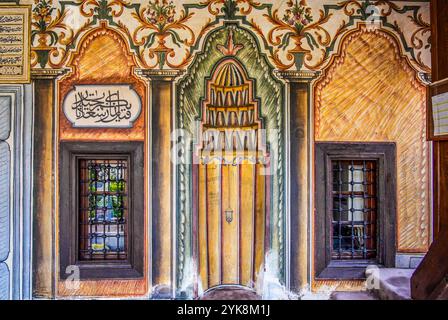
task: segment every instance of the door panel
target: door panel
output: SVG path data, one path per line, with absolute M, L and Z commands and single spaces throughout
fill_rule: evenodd
M 247 286 L 251 286 L 253 265 L 254 265 L 254 243 L 253 239 L 255 239 L 255 214 L 254 210 L 255 206 L 255 179 L 256 167 L 252 164 L 248 164 L 246 160 L 239 168 L 241 180 L 240 188 L 244 195 L 241 200 L 241 217 L 240 221 L 241 227 L 241 236 L 240 247 L 241 251 L 240 274 L 240 283 Z
M 255 253 L 254 262 L 253 277 L 255 280 L 257 275 L 260 271 L 264 264 L 265 250 L 266 236 L 267 236 L 265 232 L 266 228 L 266 220 L 268 212 L 266 205 L 267 198 L 266 193 L 267 184 L 266 180 L 266 176 L 262 174 L 263 168 L 259 163 L 256 167 L 255 186 L 256 184 L 255 197 L 255 201 L 256 205 L 255 212 L 255 236 L 254 234 L 255 242 Z
M 207 206 L 206 204 L 207 212 L 207 224 L 199 229 L 199 234 L 200 233 L 207 229 L 207 243 L 200 243 L 200 252 L 206 254 L 208 258 L 208 263 L 209 267 L 208 272 L 209 279 L 208 280 L 210 287 L 215 286 L 221 283 L 221 218 L 220 214 L 221 208 L 221 189 L 220 184 L 222 173 L 222 165 L 212 164 L 206 166 L 207 179 L 206 184 Z
M 251 164 L 247 159 L 237 165 L 219 164 L 198 164 L 198 189 L 199 193 L 198 220 L 198 254 L 199 274 L 203 290 L 216 286 L 226 284 L 235 284 L 250 287 L 254 287 L 258 273 L 263 266 L 264 254 L 266 213 L 265 178 L 262 174 L 262 164 Z
M 198 262 L 199 266 L 199 273 L 201 282 L 203 286 L 208 286 L 208 273 L 209 267 L 208 258 L 208 245 L 207 208 L 206 210 L 207 202 L 207 197 L 208 193 L 206 184 L 207 178 L 207 167 L 202 164 L 198 166 L 198 171 L 199 187 L 198 191 L 199 193 L 198 197 L 199 201 L 198 210 L 198 242 L 202 245 L 206 246 L 205 249 L 201 250 L 199 256 Z
M 222 235 L 221 239 L 222 255 L 222 283 L 229 284 L 234 284 L 239 283 L 238 267 L 239 263 L 239 227 L 238 222 L 239 218 L 238 205 L 239 200 L 238 193 L 238 177 L 237 166 L 229 165 L 224 165 L 221 186 L 222 194 L 221 221 Z M 229 213 L 229 218 L 225 215 Z

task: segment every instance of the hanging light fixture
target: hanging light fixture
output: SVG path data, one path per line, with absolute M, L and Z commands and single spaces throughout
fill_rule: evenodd
M 230 223 L 233 221 L 233 210 L 230 205 L 230 193 L 231 189 L 230 176 L 230 165 L 226 165 L 228 166 L 227 171 L 228 190 L 228 207 L 225 211 L 225 217 L 227 222 Z

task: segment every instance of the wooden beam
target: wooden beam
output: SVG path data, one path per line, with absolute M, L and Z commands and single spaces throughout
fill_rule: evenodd
M 425 300 L 447 294 L 447 288 L 442 285 L 447 282 L 448 270 L 448 230 L 444 229 L 440 234 L 438 239 L 434 241 L 424 259 L 416 270 L 411 278 L 411 298 L 419 300 Z
M 448 279 L 445 277 L 439 284 L 430 296 L 429 299 L 432 300 L 448 300 Z

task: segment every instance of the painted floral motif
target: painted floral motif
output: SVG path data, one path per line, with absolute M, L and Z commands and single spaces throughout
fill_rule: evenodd
M 298 0 L 294 1 L 290 0 L 287 3 L 288 7 L 282 20 L 286 22 L 290 25 L 296 28 L 298 32 L 302 31 L 304 27 L 311 23 L 313 19 L 311 12 L 311 8 L 307 7 L 305 1 L 301 0 L 299 4 Z
M 52 0 L 35 0 L 35 5 L 32 16 L 33 21 L 33 25 L 37 28 L 32 31 L 32 35 L 33 39 L 38 35 L 46 32 L 51 35 L 51 41 L 49 44 L 50 46 L 54 44 L 57 40 L 57 36 L 56 32 L 52 31 L 48 31 L 48 27 L 52 21 L 52 14 L 55 9 L 52 5 L 53 5 Z
M 32 28 L 32 66 L 59 68 L 63 67 L 76 45 L 76 41 L 87 31 L 104 24 L 116 29 L 128 37 L 132 49 L 143 68 L 185 68 L 192 59 L 192 51 L 196 50 L 198 41 L 221 20 L 240 20 L 251 27 L 270 47 L 270 58 L 279 70 L 296 69 L 319 70 L 327 63 L 340 37 L 347 31 L 355 27 L 358 22 L 369 23 L 373 17 L 378 20 L 381 26 L 397 34 L 403 42 L 404 49 L 419 69 L 428 72 L 428 53 L 430 42 L 430 25 L 420 5 L 402 5 L 382 0 L 342 0 L 320 6 L 309 6 L 307 0 L 286 0 L 280 6 L 277 1 L 245 0 L 198 0 L 186 1 L 182 6 L 173 0 L 146 0 L 142 1 L 120 0 L 34 0 Z M 412 22 L 412 34 L 403 28 L 404 19 L 397 25 L 396 15 L 405 16 Z M 206 11 L 210 14 L 201 21 L 192 21 L 195 14 Z M 74 17 L 72 13 L 80 13 Z
M 196 6 L 200 8 L 207 7 L 210 14 L 217 16 L 224 14 L 225 19 L 235 19 L 237 13 L 239 10 L 238 3 L 248 0 L 205 0 L 200 2 Z
M 138 21 L 140 25 L 134 32 L 133 39 L 136 45 L 142 45 L 144 49 L 149 49 L 148 55 L 150 59 L 156 58 L 158 67 L 162 69 L 166 64 L 170 67 L 180 67 L 188 63 L 191 56 L 188 54 L 181 65 L 175 66 L 169 63 L 167 57 L 176 55 L 174 49 L 166 46 L 168 36 L 174 45 L 180 48 L 182 44 L 189 46 L 193 45 L 196 38 L 194 33 L 190 27 L 185 24 L 194 14 L 182 11 L 177 18 L 176 12 L 176 8 L 173 1 L 163 0 L 151 0 L 146 7 L 143 8 L 137 13 L 132 14 Z M 190 40 L 181 38 L 177 30 L 186 30 L 190 35 Z M 151 30 L 150 34 L 142 37 L 139 41 L 137 35 L 143 30 Z M 149 66 L 145 61 L 144 55 L 141 60 L 151 69 L 157 65 Z M 153 48 L 153 46 L 157 41 L 157 47 Z
M 222 10 L 222 11 L 227 19 L 234 19 L 236 14 L 237 13 L 239 9 L 236 1 L 234 0 L 226 0 L 224 3 Z
M 66 14 L 58 10 L 53 18 L 53 13 L 56 9 L 53 5 L 53 0 L 35 0 L 35 5 L 32 11 L 32 25 L 33 29 L 31 33 L 31 41 L 33 45 L 37 37 L 38 45 L 33 50 L 33 54 L 36 58 L 37 63 L 43 68 L 48 64 L 50 53 L 55 51 L 54 46 L 61 40 L 66 38 L 64 33 L 59 34 L 56 29 L 68 29 L 63 23 Z
M 35 0 L 34 2 L 36 6 L 34 7 L 33 12 L 33 18 L 36 22 L 37 25 L 41 31 L 44 31 L 46 27 L 51 21 L 51 14 L 56 9 L 52 7 L 52 0 L 47 0 L 49 1 L 43 0 Z
M 147 12 L 148 18 L 147 17 L 148 22 L 152 24 L 157 26 L 159 30 L 163 30 L 165 26 L 169 23 L 173 23 L 175 18 L 176 11 L 173 1 L 163 0 L 155 0 L 154 2 L 150 2 L 148 6 Z
M 332 14 L 326 14 L 321 10 L 319 20 L 313 23 L 312 13 L 305 0 L 297 1 L 288 0 L 287 4 L 287 8 L 282 19 L 280 18 L 278 8 L 271 13 L 264 15 L 274 26 L 268 34 L 268 39 L 271 44 L 278 48 L 274 50 L 272 58 L 277 67 L 283 70 L 291 68 L 295 65 L 297 70 L 301 69 L 306 58 L 311 59 L 310 53 L 315 49 L 321 47 L 329 46 L 331 39 L 330 33 L 322 26 L 331 18 Z M 290 44 L 292 38 L 294 42 L 295 47 L 287 51 L 289 59 L 293 61 L 289 64 L 284 64 L 279 57 L 280 50 L 285 50 Z M 307 45 L 305 46 L 304 39 Z

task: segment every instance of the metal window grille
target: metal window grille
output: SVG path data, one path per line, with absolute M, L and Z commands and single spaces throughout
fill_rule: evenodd
M 364 259 L 375 259 L 377 254 L 377 241 L 376 237 L 377 221 L 377 165 L 376 161 L 350 161 L 332 161 L 333 184 L 332 191 L 333 214 L 332 231 L 332 240 L 333 246 L 332 259 L 337 260 Z
M 127 259 L 128 217 L 129 199 L 128 194 L 128 161 L 125 159 L 116 160 L 90 159 L 83 159 L 79 161 L 79 211 L 80 217 L 79 221 L 80 225 L 79 240 L 79 255 L 81 260 L 123 260 Z

